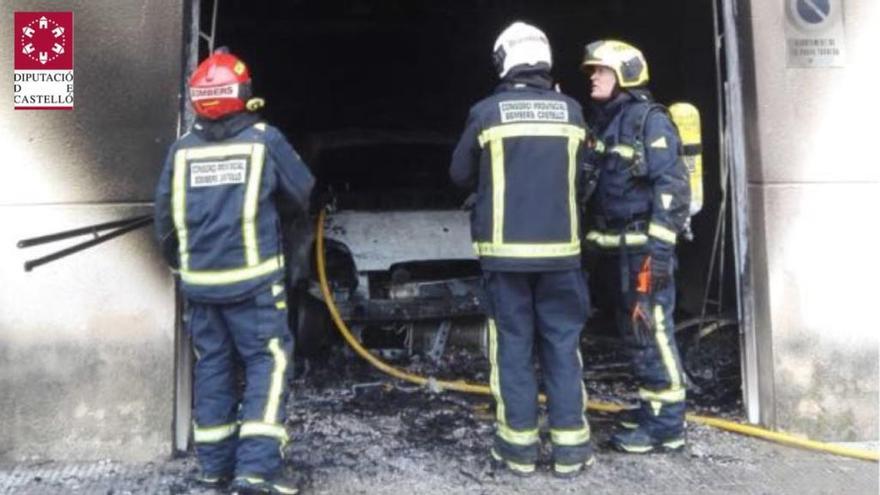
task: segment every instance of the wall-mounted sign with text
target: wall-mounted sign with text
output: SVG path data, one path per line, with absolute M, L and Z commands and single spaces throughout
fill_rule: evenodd
M 786 5 L 786 18 L 785 29 L 787 49 L 787 66 L 792 68 L 817 67 L 842 67 L 845 63 L 845 40 L 843 10 L 843 0 L 783 0 Z

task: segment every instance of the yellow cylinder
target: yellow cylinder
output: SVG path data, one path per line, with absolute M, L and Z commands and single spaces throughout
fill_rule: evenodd
M 673 120 L 677 127 L 682 141 L 683 151 L 683 158 L 688 168 L 691 196 L 689 215 L 694 215 L 702 209 L 703 203 L 703 175 L 700 113 L 694 105 L 684 102 L 678 102 L 669 106 L 669 111 Z

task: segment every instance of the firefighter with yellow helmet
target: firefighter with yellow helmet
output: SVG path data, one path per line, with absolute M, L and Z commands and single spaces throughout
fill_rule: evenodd
M 677 239 L 685 227 L 689 215 L 690 191 L 688 171 L 681 157 L 681 144 L 678 132 L 665 107 L 656 103 L 646 85 L 649 80 L 648 64 L 641 51 L 629 44 L 613 40 L 600 40 L 587 45 L 581 68 L 589 75 L 591 104 L 588 110 L 588 123 L 598 136 L 584 167 L 594 175 L 595 189 L 586 208 L 589 214 L 585 246 L 595 260 L 596 275 L 612 295 L 619 329 L 630 346 L 632 363 L 639 385 L 640 407 L 625 414 L 620 422 L 621 430 L 613 435 L 611 442 L 617 449 L 632 453 L 643 453 L 655 450 L 678 450 L 684 446 L 685 379 L 673 332 L 675 250 Z

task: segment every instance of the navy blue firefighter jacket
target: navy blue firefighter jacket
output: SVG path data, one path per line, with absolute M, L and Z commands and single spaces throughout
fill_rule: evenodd
M 617 248 L 620 244 L 620 234 L 625 233 L 625 245 L 655 252 L 662 251 L 671 252 L 688 216 L 690 189 L 687 169 L 680 155 L 681 145 L 677 129 L 665 109 L 654 103 L 648 90 L 639 89 L 621 93 L 611 101 L 593 106 L 588 120 L 604 146 L 603 153 L 587 152 L 586 161 L 595 163 L 599 168 L 598 184 L 588 207 L 591 215 L 586 240 L 601 248 Z M 633 151 L 641 159 L 633 160 Z
M 155 202 L 155 229 L 164 256 L 171 266 L 179 268 L 183 291 L 187 298 L 207 302 L 230 302 L 245 298 L 285 275 L 279 207 L 302 213 L 308 211 L 308 202 L 314 179 L 308 169 L 279 130 L 260 121 L 255 114 L 240 113 L 218 121 L 198 120 L 191 130 L 170 147 L 156 191 Z
M 526 272 L 574 269 L 580 266 L 579 213 L 582 168 L 580 164 L 586 133 L 581 107 L 576 101 L 552 89 L 552 81 L 546 71 L 514 71 L 504 79 L 493 94 L 471 107 L 465 129 L 453 153 L 450 171 L 451 180 L 459 186 L 476 190 L 476 201 L 471 213 L 472 239 L 484 270 Z

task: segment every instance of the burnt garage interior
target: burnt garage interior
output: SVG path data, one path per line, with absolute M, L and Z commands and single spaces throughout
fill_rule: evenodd
M 640 0 L 562 0 L 551 2 L 516 0 L 478 0 L 451 2 L 429 0 L 301 0 L 262 2 L 196 0 L 199 30 L 213 35 L 215 46 L 227 46 L 250 65 L 255 95 L 266 98 L 265 118 L 287 135 L 318 178 L 314 203 L 332 202 L 335 208 L 375 211 L 460 208 L 467 194 L 454 188 L 447 176 L 450 155 L 471 105 L 491 92 L 497 81 L 491 61 L 491 50 L 498 32 L 515 19 L 530 22 L 544 30 L 550 39 L 554 60 L 553 73 L 562 90 L 587 106 L 587 81 L 579 69 L 585 43 L 602 38 L 623 39 L 642 49 L 649 63 L 652 91 L 659 102 L 689 101 L 701 111 L 705 199 L 702 211 L 692 219 L 694 240 L 679 242 L 677 333 L 691 381 L 715 400 L 740 400 L 740 360 L 729 199 L 725 192 L 719 129 L 720 96 L 714 3 L 701 0 L 648 1 Z M 598 310 L 586 333 L 587 346 L 613 340 L 614 332 L 599 290 L 593 290 Z M 617 353 L 598 353 L 585 351 L 587 369 L 611 369 Z M 476 264 L 456 264 L 454 270 L 476 270 Z M 199 59 L 208 51 L 204 38 L 199 44 Z

